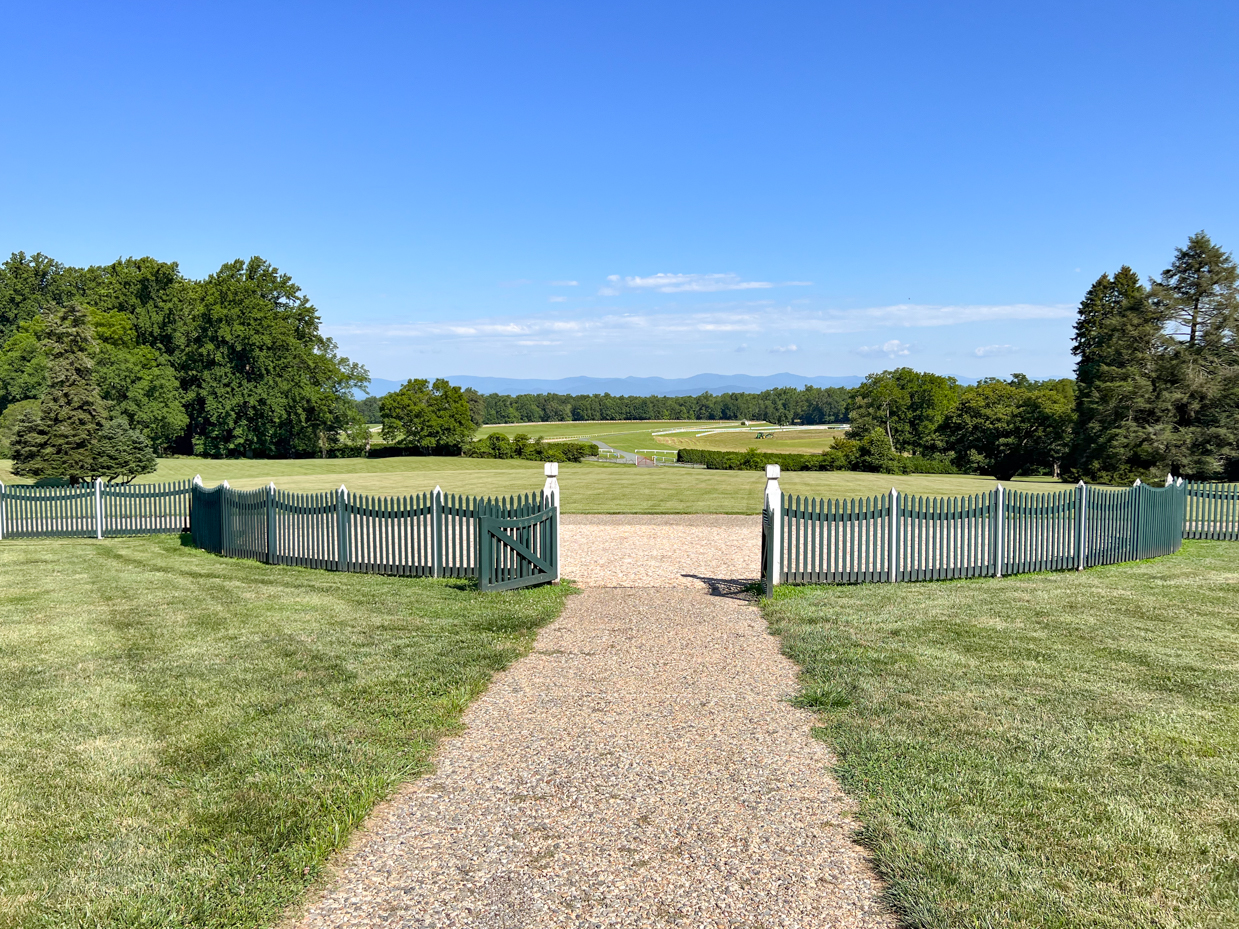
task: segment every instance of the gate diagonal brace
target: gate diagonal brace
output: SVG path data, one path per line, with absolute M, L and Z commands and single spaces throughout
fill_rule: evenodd
M 515 552 L 529 561 L 535 566 L 548 574 L 551 570 L 549 564 L 544 558 L 540 558 L 506 532 L 503 526 L 487 525 L 486 529 L 490 536 L 511 548 Z M 526 528 L 524 527 L 511 527 L 515 528 Z

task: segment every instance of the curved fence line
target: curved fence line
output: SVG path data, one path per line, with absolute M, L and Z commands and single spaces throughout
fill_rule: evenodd
M 542 491 L 495 498 L 445 494 L 440 490 L 407 496 L 350 495 L 344 487 L 334 492 L 297 494 L 269 487 L 245 491 L 232 489 L 227 483 L 208 489 L 198 479 L 170 484 L 112 485 L 99 481 L 72 486 L 0 485 L 0 538 L 103 537 L 188 532 L 194 546 L 222 556 L 327 570 L 406 576 L 476 578 L 482 590 L 500 590 L 559 580 L 559 517 L 557 465 L 546 464 L 547 483 Z
M 196 484 L 191 488 L 190 531 L 194 546 L 229 557 L 338 571 L 407 576 L 477 578 L 482 589 L 504 589 L 558 580 L 558 507 L 555 491 L 491 498 L 473 497 L 435 492 L 408 496 L 350 495 L 344 487 L 333 493 L 295 494 L 269 487 L 247 491 L 233 490 L 225 484 L 209 489 Z M 502 522 L 498 531 L 488 524 Z
M 762 576 L 768 596 L 776 584 L 840 584 L 940 580 L 1085 568 L 1162 556 L 1179 550 L 1184 538 L 1239 539 L 1239 485 L 1205 485 L 1176 480 L 1158 488 L 1138 482 L 1131 488 L 1076 487 L 1040 493 L 996 487 L 988 493 L 951 497 L 890 494 L 852 499 L 817 499 L 786 496 L 778 488 L 779 467 L 770 465 L 763 521 Z

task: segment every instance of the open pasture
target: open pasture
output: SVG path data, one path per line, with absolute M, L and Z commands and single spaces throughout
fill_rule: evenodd
M 604 421 L 580 421 L 542 424 L 488 425 L 478 430 L 476 438 L 481 439 L 492 433 L 501 433 L 511 437 L 518 434 L 525 434 L 533 438 L 540 436 L 547 440 L 600 441 L 615 448 L 632 452 L 637 448 L 657 447 L 656 433 L 668 430 L 690 430 L 687 435 L 700 431 L 738 426 L 738 422 L 718 421 L 640 421 L 626 422 Z
M 657 443 L 677 448 L 692 448 L 741 452 L 753 447 L 765 452 L 815 454 L 828 449 L 836 438 L 845 434 L 843 429 L 820 428 L 779 431 L 763 425 L 742 428 L 734 426 L 714 427 L 710 430 L 678 431 L 662 434 L 654 433 L 653 437 Z
M 773 452 L 798 453 L 819 453 L 830 447 L 835 437 L 844 434 L 842 429 L 820 428 L 780 431 L 763 423 L 743 427 L 734 421 L 652 421 L 648 422 L 577 422 L 484 427 L 477 433 L 478 439 L 497 432 L 511 437 L 521 432 L 533 437 L 541 436 L 548 440 L 569 439 L 584 441 L 600 441 L 615 448 L 631 452 L 641 449 L 666 447 L 670 450 L 681 448 L 696 448 L 726 451 L 744 451 L 751 447 Z
M 394 496 L 422 493 L 439 486 L 446 492 L 474 495 L 503 495 L 539 491 L 544 483 L 542 463 L 533 461 L 421 457 L 376 459 L 213 460 L 185 458 L 161 459 L 157 473 L 138 479 L 144 483 L 187 479 L 199 473 L 208 487 L 226 480 L 237 489 L 251 489 L 274 482 L 280 489 L 297 492 L 331 491 L 343 484 L 354 492 Z M 760 514 L 765 475 L 756 471 L 714 471 L 678 468 L 638 468 L 628 465 L 586 462 L 559 465 L 564 513 L 669 513 Z M 791 472 L 784 474 L 780 483 L 786 493 L 819 497 L 866 496 L 888 492 L 893 486 L 902 493 L 953 495 L 983 493 L 995 484 L 991 478 L 965 475 L 916 475 L 900 476 L 852 472 Z M 1046 488 L 1046 479 L 1008 482 L 1007 486 L 1026 489 Z M 14 481 L 7 469 L 0 469 L 0 480 Z

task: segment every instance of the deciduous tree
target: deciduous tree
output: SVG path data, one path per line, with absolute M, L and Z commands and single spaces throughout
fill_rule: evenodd
M 468 403 L 462 390 L 443 379 L 436 379 L 432 384 L 426 379 L 411 379 L 398 390 L 383 397 L 380 402 L 384 438 L 392 443 L 405 444 L 427 450 L 461 448 L 471 441 L 476 428 L 471 417 Z
M 876 428 L 884 431 L 893 450 L 900 453 L 927 455 L 935 449 L 934 434 L 946 413 L 958 403 L 961 387 L 954 379 L 905 367 L 870 375 L 854 393 L 851 406 L 849 438 L 865 438 Z

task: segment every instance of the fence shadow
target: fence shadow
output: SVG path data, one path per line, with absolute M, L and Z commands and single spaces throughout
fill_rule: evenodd
M 686 573 L 680 576 L 700 581 L 705 584 L 710 595 L 752 602 L 756 602 L 760 595 L 760 589 L 756 579 L 739 579 L 710 577 Z

